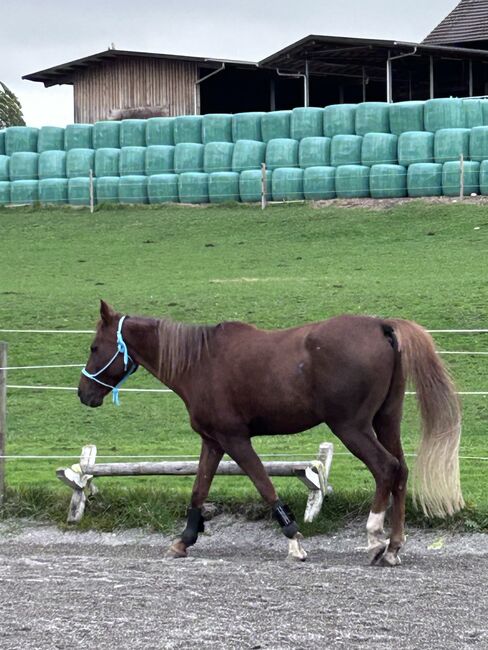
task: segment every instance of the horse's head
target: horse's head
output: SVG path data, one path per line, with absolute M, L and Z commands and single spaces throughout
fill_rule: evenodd
M 97 407 L 102 405 L 105 396 L 118 386 L 124 379 L 138 367 L 128 356 L 122 336 L 117 334 L 122 330 L 120 326 L 122 317 L 105 302 L 101 300 L 100 313 L 101 318 L 98 324 L 95 337 L 91 345 L 89 358 L 81 376 L 78 389 L 78 395 L 82 403 L 91 407 Z M 114 390 L 114 401 L 117 401 L 117 390 Z M 128 368 L 128 358 L 130 363 Z

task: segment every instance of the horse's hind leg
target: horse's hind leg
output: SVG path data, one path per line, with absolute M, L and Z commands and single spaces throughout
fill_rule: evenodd
M 197 542 L 198 534 L 204 530 L 204 523 L 201 510 L 204 502 L 208 495 L 212 481 L 224 452 L 220 445 L 214 440 L 206 438 L 202 438 L 202 444 L 199 464 L 197 474 L 193 487 L 190 507 L 187 513 L 187 523 L 185 529 L 179 538 L 173 542 L 167 552 L 167 557 L 179 558 L 187 556 L 187 548 Z
M 391 532 L 389 544 L 387 551 L 382 559 L 383 563 L 394 566 L 400 564 L 399 551 L 403 545 L 405 540 L 404 530 L 406 490 L 408 474 L 408 469 L 404 457 L 400 436 L 401 407 L 395 411 L 381 410 L 374 418 L 373 425 L 379 441 L 400 463 L 392 487 L 392 494 L 393 500 L 391 518 Z
M 301 545 L 302 536 L 291 511 L 288 506 L 280 501 L 273 485 L 259 457 L 253 448 L 250 439 L 246 436 L 230 436 L 219 439 L 225 450 L 248 476 L 255 486 L 264 500 L 271 506 L 273 515 L 280 525 L 284 534 L 289 540 L 289 558 L 304 561 L 308 555 Z
M 399 462 L 377 439 L 371 426 L 361 426 L 353 422 L 330 426 L 335 434 L 357 458 L 363 461 L 372 473 L 376 483 L 376 491 L 367 524 L 368 542 L 368 553 L 372 564 L 381 564 L 388 544 L 383 538 L 383 529 L 385 514 L 399 467 Z

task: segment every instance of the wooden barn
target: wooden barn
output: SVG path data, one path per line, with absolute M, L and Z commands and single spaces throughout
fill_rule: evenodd
M 488 94 L 488 0 L 462 0 L 453 12 L 420 43 L 310 35 L 258 62 L 237 61 L 118 50 L 112 49 L 27 75 L 22 78 L 43 83 L 47 87 L 57 84 L 71 84 L 74 92 L 74 122 L 90 122 L 108 118 L 113 110 L 140 107 L 155 107 L 164 115 L 175 115 L 277 110 L 309 105 L 322 106 L 336 103 L 370 101 L 395 101 L 455 96 L 479 96 Z

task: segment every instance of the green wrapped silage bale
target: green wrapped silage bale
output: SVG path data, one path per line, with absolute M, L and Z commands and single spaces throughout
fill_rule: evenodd
M 469 129 L 478 126 L 484 126 L 482 104 L 481 100 L 475 99 L 463 99 L 464 122 L 464 126 Z
M 330 165 L 331 155 L 331 138 L 327 137 L 309 137 L 301 139 L 299 146 L 299 166 L 304 169 L 310 167 L 327 167 Z
M 313 166 L 307 167 L 304 171 L 303 182 L 304 198 L 308 200 L 323 200 L 335 198 L 335 176 L 336 168 L 329 166 Z
M 174 173 L 174 155 L 175 147 L 168 145 L 152 145 L 147 147 L 145 159 L 145 175 L 150 176 L 155 174 Z
M 0 155 L 0 182 L 6 182 L 10 180 L 10 157 L 5 155 Z
M 479 181 L 480 189 L 480 193 L 483 195 L 488 195 L 488 160 L 485 160 L 480 163 Z
M 232 114 L 207 114 L 203 116 L 202 131 L 202 142 L 205 144 L 216 142 L 223 142 L 232 143 Z
M 10 199 L 11 204 L 16 205 L 28 205 L 39 202 L 39 184 L 37 180 L 16 180 L 10 183 L 11 196 Z
M 338 198 L 364 198 L 369 197 L 369 183 L 370 167 L 359 165 L 343 165 L 336 168 L 335 184 L 336 190 L 336 194 Z
M 195 143 L 202 144 L 202 127 L 203 117 L 194 115 L 186 115 L 182 116 L 175 117 L 174 128 L 174 140 L 176 145 L 182 143 Z
M 67 204 L 68 200 L 68 179 L 64 178 L 45 178 L 39 181 L 39 200 L 42 205 L 60 205 Z
M 5 132 L 5 151 L 6 155 L 12 156 L 12 154 L 19 152 L 37 152 L 38 134 L 39 130 L 37 128 L 24 126 L 13 126 L 7 128 Z
M 7 181 L 0 181 L 0 205 L 6 205 L 10 203 L 10 189 L 11 183 Z
M 38 180 L 38 168 L 39 154 L 32 152 L 16 152 L 11 155 L 10 160 L 10 181 L 31 180 Z
M 239 180 L 239 188 L 240 198 L 242 202 L 260 202 L 262 197 L 262 170 L 249 170 L 241 172 Z M 271 192 L 272 172 L 266 169 L 265 176 L 265 193 L 267 201 L 271 200 Z
M 390 128 L 390 132 L 398 136 L 405 132 L 414 131 L 424 131 L 424 101 L 405 101 L 392 104 L 390 104 L 389 110 Z
M 274 201 L 282 201 L 301 200 L 304 198 L 303 189 L 303 182 L 304 170 L 299 168 L 282 168 L 274 169 L 272 173 L 272 196 Z
M 120 149 L 119 170 L 120 176 L 139 176 L 145 174 L 145 164 L 146 148 L 138 146 L 127 146 Z
M 438 163 L 415 163 L 408 166 L 407 177 L 407 189 L 409 197 L 417 197 L 442 196 L 442 164 Z
M 386 102 L 364 102 L 357 105 L 355 120 L 355 130 L 357 135 L 363 136 L 370 132 L 383 133 L 390 133 L 390 123 L 389 119 L 390 109 L 390 104 Z
M 185 173 L 181 173 L 178 178 L 178 189 L 179 199 L 181 203 L 189 203 L 193 204 L 208 203 L 209 199 L 208 190 L 208 174 L 200 172 L 187 172 Z
M 230 201 L 239 201 L 240 197 L 239 190 L 239 174 L 236 172 L 218 172 L 210 173 L 208 179 L 208 189 L 209 199 L 211 203 L 222 203 Z
M 266 148 L 266 158 L 265 156 L 266 167 L 272 171 L 280 167 L 298 167 L 298 154 L 299 144 L 297 140 L 286 138 L 279 138 L 268 141 Z
M 223 171 L 232 171 L 232 160 L 234 148 L 234 144 L 231 142 L 210 142 L 204 146 L 204 155 L 203 168 L 205 172 L 209 173 Z
M 96 178 L 107 177 L 112 177 L 119 176 L 120 162 L 120 149 L 116 148 L 100 148 L 95 150 L 94 164 L 95 174 Z
M 331 138 L 337 135 L 355 135 L 355 124 L 357 105 L 355 104 L 339 104 L 325 107 L 323 115 L 323 129 L 324 135 Z
M 484 99 L 485 100 L 481 100 L 481 105 L 483 122 L 483 126 L 488 126 L 488 100 Z
M 125 119 L 120 122 L 120 132 L 119 136 L 120 140 L 120 148 L 131 146 L 144 147 L 146 146 L 146 120 L 142 119 Z
M 434 160 L 438 163 L 444 163 L 450 161 L 459 161 L 461 153 L 467 160 L 469 153 L 470 129 L 460 128 L 458 129 L 440 129 L 435 133 L 434 148 Z
M 96 122 L 93 126 L 93 149 L 106 148 L 120 148 L 120 129 L 121 123 L 118 121 L 105 120 Z
M 232 138 L 235 143 L 240 140 L 249 140 L 262 141 L 262 129 L 261 125 L 262 119 L 265 114 L 264 112 L 245 112 L 232 115 Z
M 104 176 L 96 179 L 96 195 L 98 204 L 119 204 L 119 194 L 120 176 Z
M 175 117 L 154 117 L 146 120 L 146 146 L 161 145 L 167 145 L 174 146 L 175 143 L 174 138 L 174 125 Z
M 38 153 L 42 153 L 46 151 L 57 150 L 64 150 L 65 129 L 60 127 L 50 126 L 44 126 L 40 128 L 38 138 L 37 149 Z
M 273 111 L 263 114 L 261 124 L 262 140 L 266 143 L 270 140 L 278 138 L 290 138 L 291 130 L 291 110 L 281 110 L 279 111 Z
M 90 206 L 90 179 L 86 177 L 75 177 L 73 178 L 69 178 L 68 183 L 68 203 L 73 206 Z M 94 183 L 94 191 L 96 187 Z
M 90 173 L 90 170 L 94 170 L 94 149 L 87 149 L 79 148 L 77 149 L 71 149 L 67 151 L 66 160 L 66 174 L 68 178 L 72 178 L 89 177 Z
M 398 163 L 403 166 L 407 167 L 411 164 L 420 163 L 429 163 L 433 161 L 434 157 L 434 133 L 424 132 L 405 132 L 400 135 L 398 141 Z
M 39 171 L 39 179 L 62 179 L 66 178 L 66 152 L 63 150 L 49 150 L 44 152 L 39 155 L 38 169 Z
M 354 135 L 337 135 L 332 138 L 331 147 L 331 166 L 350 165 L 359 165 L 361 162 L 362 136 Z
M 119 186 L 119 203 L 124 204 L 144 204 L 148 203 L 147 183 L 148 179 L 145 175 L 137 174 L 132 175 L 121 175 Z
M 178 175 L 165 173 L 149 176 L 147 185 L 149 204 L 169 203 L 176 203 L 179 201 L 178 188 Z
M 91 124 L 83 124 L 71 124 L 66 126 L 65 131 L 64 148 L 66 152 L 72 149 L 93 149 L 93 138 L 94 126 Z M 118 147 L 118 142 L 116 146 Z
M 407 196 L 407 170 L 404 166 L 393 164 L 379 164 L 371 166 L 370 177 L 370 196 L 377 199 L 388 198 L 399 198 Z
M 486 159 L 488 159 L 488 126 L 481 127 L 475 127 L 471 129 L 470 136 L 469 157 L 474 161 L 481 162 Z
M 180 143 L 176 145 L 174 155 L 174 169 L 177 174 L 188 172 L 203 172 L 204 154 L 205 147 L 203 144 L 193 143 Z
M 0 130 L 0 155 L 6 155 L 5 140 L 5 130 Z
M 262 142 L 250 140 L 239 140 L 235 143 L 232 160 L 232 171 L 240 172 L 251 169 L 259 169 L 265 160 L 266 150 L 266 144 Z
M 456 197 L 461 195 L 461 165 L 460 161 L 450 161 L 443 164 L 442 177 L 442 192 L 444 196 Z M 473 161 L 464 161 L 463 165 L 464 185 L 463 195 L 467 196 L 480 193 L 480 163 Z
M 324 113 L 324 109 L 315 107 L 299 107 L 292 110 L 291 123 L 291 138 L 293 139 L 300 140 L 306 137 L 319 137 L 324 135 L 323 129 Z
M 440 98 L 426 101 L 424 107 L 424 126 L 427 131 L 435 132 L 441 129 L 450 128 L 464 128 L 465 124 L 465 120 L 462 100 L 453 98 Z
M 362 165 L 370 166 L 375 165 L 393 165 L 397 164 L 398 135 L 385 133 L 367 133 L 363 138 L 361 154 L 361 161 Z

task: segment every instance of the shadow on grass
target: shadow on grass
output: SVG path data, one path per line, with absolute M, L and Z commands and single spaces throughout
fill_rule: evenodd
M 180 490 L 154 489 L 139 486 L 124 488 L 105 488 L 95 496 L 89 498 L 82 521 L 73 528 L 84 530 L 114 531 L 119 529 L 142 528 L 152 531 L 171 533 L 179 531 L 188 506 L 189 494 Z M 304 523 L 302 517 L 307 502 L 303 491 L 291 489 L 282 491 L 281 497 L 292 509 L 305 536 L 332 533 L 357 520 L 363 520 L 365 525 L 371 502 L 364 492 L 347 492 L 328 496 L 316 521 L 312 523 Z M 68 528 L 66 520 L 71 494 L 40 486 L 31 486 L 23 488 L 9 489 L 3 507 L 0 511 L 0 519 L 23 518 Z M 468 504 L 464 511 L 449 519 L 428 519 L 420 512 L 415 509 L 409 499 L 407 506 L 406 525 L 429 529 L 444 529 L 460 532 L 488 532 L 488 513 L 477 510 Z M 252 499 L 247 495 L 237 495 L 216 491 L 211 500 L 213 514 L 238 514 L 250 520 L 271 520 L 269 508 L 257 497 Z

